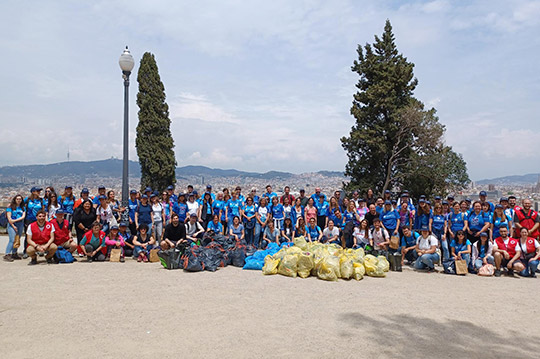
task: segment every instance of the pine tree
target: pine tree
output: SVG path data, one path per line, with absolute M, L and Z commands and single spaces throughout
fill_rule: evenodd
M 157 65 L 153 54 L 146 52 L 141 60 L 137 78 L 139 85 L 139 91 L 137 95 L 137 105 L 139 106 L 136 145 L 141 171 L 141 188 L 149 186 L 154 190 L 162 191 L 169 185 L 176 183 L 175 171 L 176 163 L 174 151 L 174 142 L 170 130 L 170 123 L 168 106 L 165 101 L 166 97 L 164 87 L 159 75 Z
M 422 103 L 412 96 L 418 82 L 413 73 L 414 64 L 408 61 L 403 55 L 398 53 L 390 21 L 387 19 L 382 37 L 375 36 L 375 41 L 373 45 L 358 46 L 358 60 L 352 65 L 352 71 L 359 75 L 359 80 L 356 86 L 358 90 L 354 95 L 351 113 L 357 121 L 348 135 L 340 140 L 349 157 L 344 173 L 351 178 L 346 187 L 350 189 L 363 189 L 372 188 L 380 193 L 387 189 L 401 186 L 404 182 L 411 183 L 412 174 L 422 170 L 416 166 L 424 163 L 419 158 L 425 159 L 439 149 L 439 155 L 452 150 L 443 144 L 444 126 L 438 122 L 434 109 L 426 111 Z M 457 156 L 462 162 L 460 179 L 467 179 L 466 166 L 461 157 Z

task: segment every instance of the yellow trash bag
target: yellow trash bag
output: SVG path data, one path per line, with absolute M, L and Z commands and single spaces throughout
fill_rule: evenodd
M 376 265 L 384 271 L 384 272 L 388 272 L 389 270 L 389 263 L 385 256 L 378 256 L 377 258 L 378 260 L 378 264 Z
M 303 235 L 299 237 L 293 239 L 293 241 L 294 245 L 304 251 L 305 250 L 307 250 L 307 245 L 308 245 Z
M 333 256 L 328 256 L 321 261 L 320 266 L 317 273 L 318 278 L 325 280 L 332 281 L 337 281 L 340 276 L 339 257 Z
M 264 260 L 264 267 L 263 265 L 262 271 L 263 275 L 270 275 L 277 274 L 278 270 L 278 266 L 280 262 L 280 258 L 275 258 L 271 255 L 267 255 Z
M 343 252 L 343 248 L 340 246 L 336 244 L 329 244 L 328 246 L 327 244 L 327 249 L 330 254 L 331 255 L 339 257 Z
M 284 256 L 279 264 L 278 269 L 278 273 L 283 275 L 288 276 L 295 278 L 297 275 L 297 267 L 298 259 L 297 255 L 290 255 L 288 254 Z
M 283 248 L 281 249 L 272 256 L 277 259 L 282 259 L 286 254 L 287 256 L 287 248 Z
M 341 278 L 345 279 L 349 279 L 352 277 L 353 273 L 354 270 L 352 257 L 346 256 L 348 255 L 342 255 L 340 258 L 340 270 Z
M 368 260 L 368 256 L 366 256 L 366 260 L 364 261 L 364 265 L 366 273 L 368 276 L 377 277 L 385 277 L 385 272 L 378 265 L 378 261 L 375 257 L 371 256 L 371 257 L 375 258 L 375 263 L 370 257 Z
M 363 259 L 365 257 L 365 253 L 364 249 L 360 247 L 361 248 L 358 248 L 354 250 L 355 256 Z
M 365 254 L 364 261 L 368 261 L 375 265 L 377 265 L 378 261 L 378 259 L 374 256 L 370 254 L 366 255 Z
M 302 278 L 304 278 L 308 277 L 311 273 L 311 271 L 314 267 L 314 257 L 312 253 L 308 252 L 304 252 L 298 255 L 297 271 L 298 275 Z
M 301 254 L 304 251 L 298 247 L 294 246 L 290 247 L 285 249 L 286 254 L 297 255 Z
M 365 268 L 363 264 L 359 263 L 354 263 L 353 266 L 353 278 L 358 281 L 362 279 L 364 279 L 363 278 L 365 274 Z

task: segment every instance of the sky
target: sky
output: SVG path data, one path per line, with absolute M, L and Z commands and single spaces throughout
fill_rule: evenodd
M 275 170 L 297 173 L 324 170 L 343 171 L 347 159 L 339 139 L 349 132 L 355 121 L 349 112 L 358 76 L 350 70 L 359 45 L 374 42 L 374 35 L 382 34 L 386 18 L 391 20 L 398 50 L 415 65 L 414 72 L 419 84 L 413 95 L 430 107 L 435 107 L 440 120 L 446 127 L 445 142 L 464 156 L 472 180 L 540 171 L 539 139 L 540 89 L 540 1 L 357 1 L 353 0 L 331 1 L 256 1 L 164 1 L 5 1 L 0 2 L 0 69 L 0 166 L 62 162 L 67 159 L 83 161 L 122 157 L 123 85 L 118 59 L 127 44 L 136 61 L 130 88 L 130 159 L 136 159 L 135 136 L 138 109 L 136 103 L 138 63 L 146 50 L 154 54 L 166 92 L 178 166 L 195 165 L 263 172 Z

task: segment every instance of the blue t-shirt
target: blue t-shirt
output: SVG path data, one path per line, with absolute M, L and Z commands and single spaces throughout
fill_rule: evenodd
M 327 196 L 322 193 L 316 194 L 318 193 L 315 193 L 311 195 L 311 197 L 314 201 L 315 205 L 320 202 L 320 196 L 322 195 L 324 199 L 324 201 L 327 201 Z
M 208 223 L 207 229 L 210 230 L 214 231 L 216 233 L 222 233 L 223 231 L 223 225 L 219 222 L 216 224 L 212 221 Z
M 18 207 L 14 210 L 10 207 L 9 206 L 6 210 L 6 212 L 10 212 L 11 214 L 11 219 L 14 220 L 18 219 L 22 217 L 24 213 L 24 209 L 20 207 Z
M 247 205 L 243 207 L 243 209 L 245 216 L 250 217 L 254 216 L 256 212 L 256 208 L 257 209 L 255 205 Z M 253 218 L 254 220 L 256 219 L 254 218 Z
M 46 208 L 41 198 L 39 198 L 32 200 L 28 199 L 27 204 L 27 217 L 29 221 L 35 221 L 36 219 L 37 212 L 41 210 Z
M 238 238 L 240 238 L 242 234 L 243 229 L 244 231 L 244 227 L 241 223 L 238 225 L 239 226 L 235 228 L 234 225 L 230 226 L 230 229 L 234 235 L 238 236 Z
M 510 230 L 509 226 L 511 219 L 510 217 L 505 214 L 502 215 L 506 217 L 506 221 L 502 221 L 501 217 L 496 218 L 493 222 L 493 239 L 500 237 L 500 228 L 503 227 L 508 228 L 506 229 Z
M 130 199 L 128 201 L 129 216 L 132 221 L 136 220 L 135 219 L 135 213 L 139 204 L 138 200 L 136 198 L 134 201 Z
M 413 231 L 409 237 L 407 237 L 404 235 L 402 236 L 401 243 L 401 247 L 405 247 L 406 248 L 415 246 L 417 242 L 418 237 L 420 236 L 418 233 Z
M 240 212 L 241 204 L 240 200 L 232 200 L 232 199 L 227 202 L 227 207 L 229 218 L 236 216 L 240 217 Z
M 444 226 L 445 220 L 446 220 L 445 215 L 437 215 L 431 214 L 430 220 L 431 218 L 432 222 L 432 230 L 442 231 L 444 230 Z
M 449 216 L 450 226 L 451 230 L 455 233 L 460 230 L 463 230 L 465 222 L 466 217 L 467 218 L 465 213 L 460 212 L 456 214 L 457 213 L 453 212 L 449 214 Z
M 319 201 L 315 203 L 315 207 L 317 208 L 317 215 L 320 216 L 328 216 L 329 203 L 325 201 L 322 203 L 320 203 Z
M 99 194 L 97 195 L 93 198 L 92 202 L 94 205 L 98 205 L 98 206 L 100 205 L 100 201 L 99 196 L 100 196 Z
M 473 210 L 468 217 L 468 221 L 469 227 L 473 232 L 479 232 L 483 227 L 485 223 L 484 220 L 484 215 L 481 211 L 478 215 Z
M 179 217 L 179 221 L 184 223 L 187 216 L 188 211 L 188 207 L 186 203 L 176 202 L 174 203 L 173 204 L 173 212 L 177 214 Z
M 424 226 L 428 227 L 429 223 L 429 220 L 432 213 L 432 210 L 430 210 L 430 212 L 426 214 L 426 213 L 420 214 L 422 215 L 417 214 L 415 218 L 414 225 L 414 229 L 420 229 Z
M 315 226 L 315 228 L 312 228 L 310 225 L 306 226 L 306 233 L 309 233 L 310 236 L 312 241 L 315 241 L 319 239 L 319 234 L 321 231 L 321 230 L 319 226 Z
M 393 210 L 385 211 L 383 210 L 380 214 L 379 218 L 384 226 L 387 230 L 395 230 L 397 226 L 397 220 L 401 218 L 397 210 Z
M 275 205 L 272 205 L 271 209 L 273 218 L 278 219 L 283 219 L 284 217 L 284 208 L 282 204 L 279 203 Z
M 148 204 L 144 206 L 141 202 L 136 210 L 138 214 L 138 221 L 139 225 L 142 224 L 146 224 L 148 225 L 152 223 L 152 206 Z
M 329 220 L 330 218 L 334 223 L 335 226 L 342 229 L 344 228 L 346 221 L 345 223 L 343 215 L 342 217 L 338 219 L 335 214 L 331 214 L 331 216 L 329 216 Z
M 266 192 L 261 196 L 268 198 L 268 202 L 271 203 L 272 198 L 277 197 L 277 194 L 275 192 L 271 192 L 271 193 Z
M 61 207 L 65 212 L 69 214 L 73 214 L 73 208 L 75 201 L 75 197 L 72 199 L 68 197 L 62 198 L 64 197 L 60 197 L 58 200 L 58 202 L 61 206 Z
M 462 251 L 466 251 L 468 245 L 471 245 L 471 242 L 467 239 L 464 243 L 458 244 L 456 240 L 452 240 L 450 247 L 455 249 L 455 254 L 458 255 L 458 253 Z
M 218 216 L 221 210 L 221 216 L 220 220 L 224 221 L 226 216 L 225 207 L 225 202 L 221 200 L 217 200 L 212 203 L 213 210 L 213 214 Z

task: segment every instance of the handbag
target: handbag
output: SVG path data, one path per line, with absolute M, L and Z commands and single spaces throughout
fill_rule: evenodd
M 494 269 L 493 265 L 488 263 L 488 264 L 483 265 L 478 271 L 478 275 L 483 276 L 493 276 L 494 274 Z
M 465 275 L 468 273 L 467 264 L 466 260 L 462 260 L 464 259 L 460 260 L 456 260 L 455 262 L 456 270 L 456 274 L 461 275 Z
M 112 248 L 110 252 L 110 262 L 120 262 L 120 258 L 121 256 L 122 250 L 118 248 Z
M 391 236 L 389 246 L 390 248 L 395 250 L 399 248 L 399 238 L 400 237 L 392 235 L 394 236 Z

